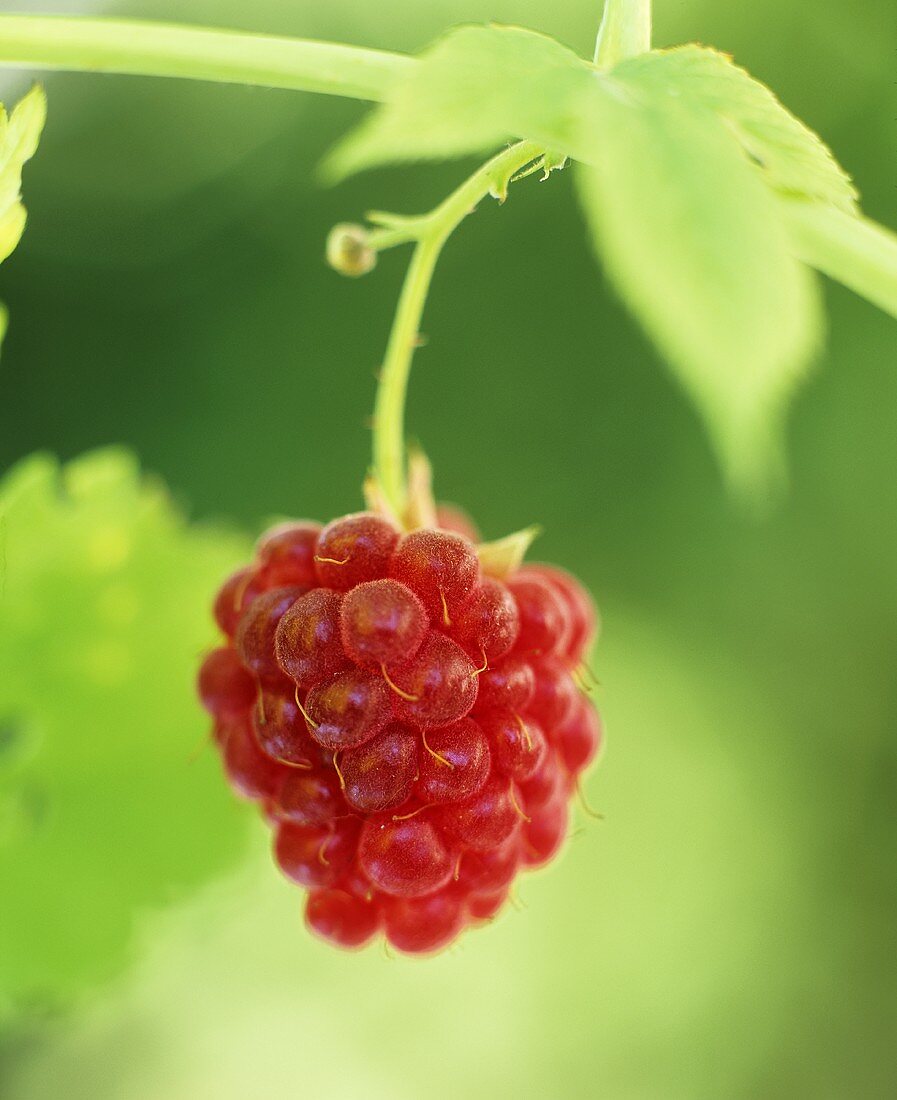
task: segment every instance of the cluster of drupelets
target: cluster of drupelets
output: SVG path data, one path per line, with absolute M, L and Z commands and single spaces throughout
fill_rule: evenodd
M 569 805 L 579 775 L 598 752 L 602 728 L 577 680 L 596 625 L 590 597 L 569 574 L 549 566 L 527 564 L 502 581 L 484 576 L 464 518 L 443 513 L 440 526 L 403 534 L 384 518 L 365 513 L 339 518 L 325 527 L 305 522 L 285 524 L 262 536 L 253 564 L 230 577 L 215 600 L 215 617 L 228 642 L 207 657 L 198 676 L 201 699 L 215 719 L 214 733 L 229 780 L 238 793 L 259 803 L 275 832 L 275 859 L 288 877 L 308 889 L 306 920 L 314 932 L 343 947 L 360 947 L 381 930 L 400 952 L 430 952 L 449 944 L 467 924 L 488 921 L 499 911 L 519 870 L 543 865 L 557 853 L 567 833 Z

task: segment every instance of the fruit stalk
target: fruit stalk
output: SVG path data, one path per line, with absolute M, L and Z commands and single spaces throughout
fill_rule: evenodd
M 652 11 L 651 0 L 606 0 L 603 16 L 597 39 L 594 57 L 595 64 L 603 68 L 608 68 L 626 58 L 650 51 Z
M 827 206 L 788 196 L 781 196 L 778 203 L 786 218 L 794 249 L 801 260 L 853 290 L 893 316 L 897 317 L 897 234 L 865 218 Z
M 533 143 L 521 142 L 503 151 L 485 164 L 429 214 L 404 222 L 403 239 L 416 241 L 414 253 L 405 278 L 381 371 L 374 412 L 373 449 L 373 474 L 397 515 L 404 513 L 407 504 L 404 415 L 408 381 L 414 350 L 418 343 L 421 318 L 435 266 L 445 242 L 465 217 L 489 194 L 504 196 L 509 181 L 519 171 L 540 157 L 542 150 Z M 393 233 L 389 245 L 397 243 Z
M 394 53 L 294 38 L 128 20 L 9 15 L 0 15 L 0 63 L 18 67 L 176 77 L 316 92 L 367 100 L 383 101 L 392 81 L 415 63 L 412 58 Z

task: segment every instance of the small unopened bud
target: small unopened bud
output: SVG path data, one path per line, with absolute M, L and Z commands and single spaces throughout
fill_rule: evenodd
M 345 223 L 340 223 L 333 227 L 328 237 L 326 247 L 326 258 L 329 265 L 340 274 L 352 277 L 359 277 L 366 274 L 375 267 L 378 253 L 369 245 L 368 231 L 361 225 Z

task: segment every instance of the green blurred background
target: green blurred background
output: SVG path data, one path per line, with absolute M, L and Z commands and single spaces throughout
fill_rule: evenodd
M 143 1100 L 290 1095 L 408 1100 L 419 1097 L 873 1097 L 893 1095 L 897 1030 L 897 493 L 897 326 L 870 306 L 831 286 L 829 348 L 790 417 L 790 491 L 766 519 L 747 518 L 728 498 L 694 413 L 607 288 L 586 241 L 565 173 L 518 186 L 503 210 L 486 204 L 449 245 L 436 278 L 412 385 L 409 422 L 435 462 L 439 495 L 463 502 L 493 537 L 537 520 L 546 528 L 537 553 L 579 572 L 596 593 L 606 624 L 595 660 L 610 746 L 586 788 L 605 821 L 581 817 L 562 861 L 522 882 L 519 907 L 432 961 L 341 955 L 307 937 L 297 894 L 271 868 L 264 828 L 254 826 L 247 863 L 197 896 L 142 918 L 132 970 L 50 1025 L 28 1031 L 0 1053 L 4 1097 Z M 40 152 L 26 170 L 27 235 L 0 275 L 12 319 L 0 369 L 0 469 L 41 448 L 67 458 L 111 442 L 129 445 L 196 516 L 256 529 L 274 512 L 324 518 L 359 507 L 374 379 L 407 255 L 389 254 L 366 280 L 342 281 L 321 260 L 328 227 L 374 208 L 414 212 L 430 207 L 465 174 L 465 164 L 373 172 L 333 191 L 315 185 L 315 164 L 362 105 L 280 92 L 113 77 L 51 76 L 50 115 Z M 655 42 L 704 41 L 731 52 L 827 138 L 859 183 L 869 215 L 897 227 L 897 24 L 892 1 L 742 4 L 736 0 L 658 0 Z M 600 0 L 327 0 L 151 0 L 115 6 L 117 12 L 416 50 L 450 23 L 490 19 L 528 24 L 589 52 L 600 13 Z M 4 73 L 4 99 L 11 101 L 28 77 Z

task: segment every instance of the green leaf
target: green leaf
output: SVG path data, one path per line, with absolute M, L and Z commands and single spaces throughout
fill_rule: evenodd
M 816 345 L 820 327 L 817 294 L 808 272 L 794 259 L 773 198 L 712 113 L 669 98 L 650 105 L 621 95 L 592 97 L 588 134 L 602 154 L 577 172 L 580 195 L 599 255 L 619 292 L 647 330 L 702 413 L 733 484 L 744 490 L 753 490 L 766 479 L 776 463 L 783 410 Z
M 46 99 L 42 88 L 35 85 L 17 105 L 10 117 L 0 105 L 0 262 L 7 258 L 18 244 L 25 227 L 26 213 L 21 201 L 22 170 L 24 163 L 34 155 L 46 117 Z
M 452 31 L 422 54 L 420 61 L 392 86 L 386 101 L 330 155 L 324 167 L 330 178 L 341 178 L 363 168 L 385 163 L 456 156 L 489 150 L 512 138 L 524 138 L 583 157 L 574 129 L 583 90 L 595 82 L 595 68 L 551 38 L 519 27 L 469 26 Z M 618 64 L 612 71 L 614 83 L 605 85 L 655 103 L 667 97 L 705 107 L 725 120 L 735 138 L 774 188 L 854 210 L 857 194 L 848 176 L 819 137 L 785 108 L 768 88 L 716 50 L 689 44 L 675 49 L 646 53 Z
M 513 137 L 566 153 L 587 165 L 579 171 L 580 190 L 597 249 L 619 292 L 655 342 L 702 413 L 731 480 L 742 489 L 756 489 L 778 463 L 784 411 L 820 340 L 821 320 L 816 282 L 796 258 L 778 197 L 797 194 L 853 211 L 854 193 L 849 181 L 820 140 L 785 110 L 768 90 L 714 51 L 693 47 L 631 59 L 605 73 L 550 39 L 518 28 L 468 27 L 453 32 L 425 54 L 418 66 L 394 85 L 386 102 L 334 152 L 327 165 L 333 176 L 388 161 L 457 155 L 491 148 Z
M 857 193 L 848 175 L 819 136 L 786 109 L 768 88 L 720 52 L 696 45 L 687 45 L 666 51 L 655 51 L 623 62 L 612 71 L 616 79 L 632 87 L 650 91 L 652 98 L 667 96 L 705 106 L 725 120 L 747 153 L 757 163 L 772 186 L 783 191 L 833 204 L 846 211 L 855 211 Z
M 553 148 L 565 147 L 560 121 L 572 108 L 592 68 L 574 53 L 549 37 L 518 27 L 466 26 L 452 31 L 423 54 L 419 63 L 391 87 L 386 104 L 374 110 L 356 131 L 336 147 L 324 163 L 325 176 L 338 180 L 367 167 L 393 162 L 452 157 L 491 150 L 508 140 L 524 134 Z
M 141 916 L 224 868 L 240 852 L 246 821 L 224 785 L 193 688 L 197 661 L 215 639 L 209 608 L 218 581 L 241 555 L 243 541 L 216 531 L 187 526 L 159 484 L 140 478 L 135 463 L 125 452 L 109 451 L 89 455 L 60 470 L 52 459 L 40 455 L 22 462 L 0 484 L 0 841 L 0 1016 L 33 1004 L 63 1005 L 86 986 L 110 975 L 125 962 L 134 927 Z

